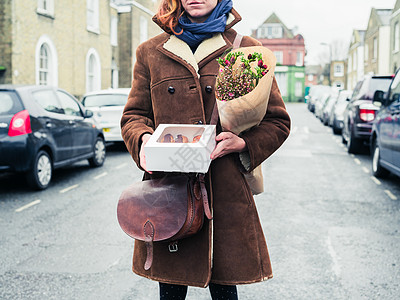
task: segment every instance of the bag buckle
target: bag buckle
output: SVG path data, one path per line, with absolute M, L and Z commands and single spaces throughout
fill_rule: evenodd
M 168 246 L 168 248 L 170 253 L 174 253 L 178 251 L 178 244 L 176 240 L 175 242 L 171 242 Z

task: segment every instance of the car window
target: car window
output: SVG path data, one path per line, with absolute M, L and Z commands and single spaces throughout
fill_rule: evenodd
M 400 95 L 400 73 L 398 73 L 395 78 L 394 78 L 392 83 L 389 97 L 390 101 L 399 101 Z
M 125 106 L 126 103 L 128 98 L 128 95 L 122 94 L 106 94 L 102 95 L 89 95 L 85 97 L 82 101 L 82 104 L 87 107 L 111 106 Z
M 82 113 L 80 108 L 78 104 L 72 97 L 65 93 L 61 91 L 57 91 L 57 94 L 59 98 L 65 114 L 67 115 L 76 116 L 82 117 Z
M 390 84 L 392 80 L 389 76 L 388 78 L 372 78 L 371 83 L 370 81 L 369 89 L 365 96 L 365 99 L 372 100 L 374 95 L 375 91 L 380 90 L 386 92 L 388 91 Z
M 1 91 L 0 94 L 0 115 L 12 115 L 24 109 L 20 101 L 17 96 L 14 92 L 5 91 Z
M 56 96 L 53 90 L 38 90 L 40 91 L 36 91 L 32 92 L 32 95 L 37 104 L 38 104 L 44 109 L 47 111 L 54 113 L 64 113 L 63 109 L 58 101 Z

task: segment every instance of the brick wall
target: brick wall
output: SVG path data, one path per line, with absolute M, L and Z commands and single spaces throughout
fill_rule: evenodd
M 7 83 L 11 83 L 12 65 L 11 57 L 12 47 L 12 41 L 11 39 L 12 25 L 11 6 L 12 0 L 1 0 L 0 3 L 0 67 L 6 70 L 0 70 L 0 84 Z

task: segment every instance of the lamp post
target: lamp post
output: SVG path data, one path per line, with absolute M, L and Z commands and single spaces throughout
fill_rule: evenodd
M 328 79 L 330 87 L 332 85 L 331 81 L 332 65 L 332 48 L 331 44 L 325 43 L 320 43 L 320 45 L 328 46 L 329 50 L 329 75 Z

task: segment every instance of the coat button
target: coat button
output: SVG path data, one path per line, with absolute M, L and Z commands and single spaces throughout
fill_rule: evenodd
M 168 92 L 171 94 L 174 94 L 175 92 L 175 88 L 173 86 L 169 86 L 168 88 Z
M 211 93 L 212 91 L 212 87 L 210 86 L 206 86 L 205 90 L 207 93 Z

